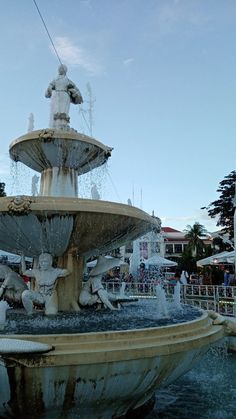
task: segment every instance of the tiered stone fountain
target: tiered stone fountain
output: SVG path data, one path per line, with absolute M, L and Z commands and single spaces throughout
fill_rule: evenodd
M 50 352 L 22 353 L 14 346 L 0 355 L 0 416 L 50 418 L 108 418 L 121 416 L 145 403 L 159 387 L 168 384 L 189 369 L 210 344 L 223 337 L 222 326 L 212 326 L 212 321 L 205 312 L 196 319 L 189 322 L 161 327 L 117 331 L 109 330 L 101 332 L 55 334 L 8 334 L 7 338 L 31 341 L 47 344 Z M 78 198 L 78 176 L 104 164 L 111 153 L 111 149 L 93 138 L 79 133 L 69 126 L 69 104 L 83 101 L 77 88 L 66 76 L 66 69 L 61 65 L 58 77 L 49 86 L 45 96 L 52 97 L 50 128 L 30 132 L 12 142 L 10 146 L 10 157 L 41 173 L 40 196 L 26 196 L 5 197 L 0 199 L 0 249 L 37 258 L 43 252 L 47 252 L 58 258 L 58 266 L 65 266 L 69 253 L 74 252 L 71 267 L 71 274 L 68 280 L 58 282 L 59 310 L 65 312 L 78 311 L 78 297 L 81 286 L 84 261 L 88 256 L 102 254 L 138 237 L 153 228 L 160 229 L 160 224 L 157 219 L 134 207 L 115 203 Z M 0 339 L 6 338 L 5 334 L 1 334 Z M 75 316 L 81 316 L 79 311 Z

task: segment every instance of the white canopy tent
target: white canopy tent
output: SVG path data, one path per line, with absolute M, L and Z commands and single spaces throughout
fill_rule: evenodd
M 233 251 L 231 252 L 226 251 L 219 253 L 203 259 L 197 261 L 197 266 L 200 267 L 206 266 L 209 265 L 216 265 L 219 263 L 230 263 L 234 264 L 235 254 L 235 252 Z
M 97 259 L 94 260 L 86 263 L 86 267 L 88 268 L 92 268 L 96 266 L 97 262 Z M 128 263 L 121 261 L 120 261 L 119 265 L 120 267 L 123 266 L 128 266 Z M 106 256 L 105 257 L 105 258 L 110 259 L 113 257 L 108 255 Z
M 164 258 L 159 255 L 155 255 L 144 261 L 146 267 L 154 266 L 163 267 L 170 267 L 177 266 L 177 263 L 168 259 Z
M 20 264 L 21 260 L 21 257 L 18 255 L 0 250 L 0 261 L 6 259 L 8 263 L 13 264 Z M 30 262 L 33 260 L 31 259 L 26 257 L 25 259 Z
M 227 252 L 227 254 L 219 256 L 216 258 L 215 259 L 215 263 L 220 262 L 218 263 L 223 263 L 234 264 L 235 262 L 235 251 L 233 250 L 234 251 Z

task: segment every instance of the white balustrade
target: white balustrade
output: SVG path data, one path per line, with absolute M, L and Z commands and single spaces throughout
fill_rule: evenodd
M 188 285 L 181 285 L 181 302 L 185 304 L 189 304 L 205 310 L 213 310 L 227 316 L 236 316 L 236 286 L 204 285 L 186 284 Z M 126 282 L 125 294 L 135 297 L 142 298 L 156 298 L 155 291 L 156 282 Z M 119 293 L 121 285 L 121 282 L 117 281 L 104 281 L 103 286 L 108 292 Z M 164 285 L 166 291 L 167 299 L 171 299 L 174 291 L 174 286 L 169 284 Z

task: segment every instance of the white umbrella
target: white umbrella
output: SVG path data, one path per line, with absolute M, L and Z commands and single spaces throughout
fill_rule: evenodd
M 6 257 L 8 262 L 14 264 L 20 264 L 21 260 L 21 257 L 18 255 L 0 250 L 0 260 L 2 256 L 3 257 Z M 26 256 L 25 260 L 31 262 L 32 260 L 32 258 L 27 258 Z
M 233 250 L 234 251 L 226 252 L 228 253 L 224 255 L 217 258 L 215 259 L 220 263 L 225 263 L 234 264 L 235 262 L 235 251 Z
M 234 257 L 234 251 L 232 252 L 225 251 L 220 253 L 219 253 L 197 261 L 197 266 L 201 267 L 204 266 L 211 265 L 215 265 L 219 263 L 226 263 L 228 258 Z M 233 252 L 233 256 L 232 254 Z
M 95 267 L 97 263 L 97 259 L 94 260 L 86 263 L 87 268 L 93 268 Z M 128 263 L 121 261 L 119 264 L 119 266 L 127 266 L 128 264 Z M 108 255 L 104 257 L 108 259 L 113 259 L 113 257 L 109 255 Z
M 159 255 L 154 255 L 145 261 L 145 265 L 149 265 L 160 266 L 164 267 L 177 266 L 177 263 L 168 259 L 164 258 Z

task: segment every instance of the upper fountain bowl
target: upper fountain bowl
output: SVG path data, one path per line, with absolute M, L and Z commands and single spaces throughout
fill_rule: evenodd
M 32 131 L 18 138 L 11 143 L 9 149 L 10 156 L 13 161 L 19 161 L 36 171 L 40 173 L 46 169 L 54 167 L 58 167 L 71 168 L 77 171 L 79 175 L 86 173 L 97 167 L 105 163 L 111 154 L 112 148 L 106 146 L 93 138 L 73 130 L 66 131 L 51 129 L 43 129 Z

